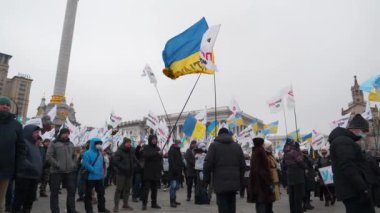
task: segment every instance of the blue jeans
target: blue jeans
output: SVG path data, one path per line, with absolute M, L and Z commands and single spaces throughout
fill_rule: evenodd
M 178 189 L 178 184 L 176 180 L 171 180 L 170 183 L 170 200 L 176 200 L 176 192 Z

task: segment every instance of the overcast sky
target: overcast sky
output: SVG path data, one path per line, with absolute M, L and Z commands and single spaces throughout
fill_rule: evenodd
M 183 105 L 197 76 L 193 75 L 184 76 L 174 81 L 161 74 L 164 67 L 161 54 L 166 41 L 187 28 L 204 16 L 210 25 L 221 24 L 221 28 L 215 48 L 216 62 L 220 71 L 216 74 L 218 106 L 229 105 L 231 98 L 235 98 L 244 112 L 269 122 L 279 120 L 283 124 L 283 114 L 270 114 L 266 101 L 276 95 L 280 89 L 292 83 L 294 88 L 299 126 L 304 134 L 314 129 L 327 133 L 331 130 L 328 122 L 339 117 L 342 107 L 347 108 L 348 103 L 352 101 L 350 88 L 353 83 L 353 76 L 358 75 L 359 83 L 380 72 L 380 2 L 376 0 L 255 0 L 214 1 L 146 0 L 80 0 L 78 6 L 66 95 L 68 102 L 74 101 L 78 121 L 85 125 L 102 126 L 112 110 L 126 120 L 141 119 L 151 110 L 157 114 L 164 114 L 153 85 L 140 75 L 146 63 L 150 64 L 158 79 L 158 87 L 169 113 L 179 112 Z M 9 72 L 10 77 L 19 73 L 29 74 L 33 79 L 28 116 L 35 116 L 40 101 L 44 94 L 49 101 L 53 90 L 65 10 L 67 0 L 2 0 L 0 10 L 0 52 L 12 55 Z M 194 110 L 214 106 L 213 76 L 202 75 L 198 85 L 186 109 Z M 289 131 L 295 129 L 293 113 L 287 112 Z M 281 124 L 280 133 L 286 133 Z

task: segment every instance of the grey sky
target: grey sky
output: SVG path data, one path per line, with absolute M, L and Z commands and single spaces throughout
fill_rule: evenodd
M 360 82 L 379 72 L 380 64 L 380 2 L 375 0 L 258 0 L 212 1 L 146 0 L 142 1 L 122 0 L 79 0 L 66 95 L 68 101 L 74 100 L 78 120 L 85 125 L 101 126 L 112 110 L 125 120 L 140 119 L 151 110 L 157 114 L 162 114 L 163 110 L 153 87 L 146 78 L 140 76 L 145 63 L 150 64 L 158 79 L 158 86 L 169 113 L 179 112 L 197 76 L 185 76 L 174 81 L 165 77 L 161 72 L 163 65 L 161 53 L 167 40 L 205 16 L 209 25 L 222 24 L 215 49 L 216 61 L 220 71 L 217 75 L 218 106 L 229 105 L 232 96 L 237 100 L 242 110 L 267 122 L 278 120 L 283 124 L 282 113 L 270 114 L 266 102 L 283 87 L 293 83 L 300 128 L 305 134 L 314 128 L 326 133 L 330 130 L 329 122 L 340 116 L 340 110 L 351 101 L 350 87 L 353 82 L 353 76 L 357 74 Z M 13 56 L 10 62 L 10 74 L 27 73 L 34 79 L 30 99 L 29 116 L 34 116 L 43 94 L 49 99 L 52 95 L 65 9 L 66 0 L 2 0 L 0 10 L 0 51 Z M 212 107 L 214 102 L 212 76 L 202 76 L 186 110 L 201 109 L 205 106 Z M 289 130 L 295 130 L 293 116 L 289 111 L 288 116 Z M 284 133 L 283 127 L 279 133 Z

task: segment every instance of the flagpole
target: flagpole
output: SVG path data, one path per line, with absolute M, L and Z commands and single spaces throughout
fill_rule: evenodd
M 218 129 L 218 125 L 217 112 L 217 99 L 216 84 L 216 73 L 214 73 L 214 88 L 215 104 L 215 115 L 216 129 Z
M 170 139 L 170 134 L 171 136 L 173 132 L 183 112 L 193 92 L 200 78 L 201 74 L 201 72 L 198 76 L 198 77 L 188 97 L 178 117 L 174 125 L 171 130 L 168 138 L 165 144 L 164 145 L 162 150 L 164 150 L 165 147 L 168 143 Z
M 296 132 L 297 142 L 299 142 L 299 134 L 298 129 L 297 118 L 295 104 L 294 105 L 294 112 L 295 120 Z
M 159 97 L 161 103 L 164 110 L 165 114 L 170 126 L 171 126 L 171 123 L 169 118 L 165 107 L 163 102 L 159 91 L 156 85 L 155 84 L 155 88 Z
M 285 128 L 286 134 L 285 134 L 287 138 L 288 134 L 287 122 L 286 117 L 285 110 L 283 107 L 283 113 L 285 124 Z

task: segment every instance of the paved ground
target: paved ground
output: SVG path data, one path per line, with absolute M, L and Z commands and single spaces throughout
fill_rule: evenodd
M 186 189 L 179 189 L 177 196 L 177 200 L 183 204 L 179 207 L 175 208 L 170 208 L 169 203 L 169 192 L 164 192 L 161 190 L 159 190 L 158 197 L 158 202 L 163 208 L 160 210 L 151 209 L 148 204 L 148 212 L 175 212 L 198 213 L 204 212 L 211 213 L 217 213 L 217 208 L 215 200 L 215 196 L 213 196 L 212 200 L 210 205 L 195 205 L 193 201 L 187 202 L 185 201 L 186 197 Z M 316 207 L 315 209 L 307 212 L 324 213 L 343 213 L 345 212 L 343 204 L 341 202 L 337 202 L 334 207 L 325 207 L 323 202 L 319 201 L 319 198 L 312 198 L 313 200 L 312 204 Z M 274 213 L 286 213 L 290 212 L 289 209 L 288 198 L 284 192 L 280 201 L 274 203 Z M 241 199 L 240 197 L 237 197 L 237 213 L 251 213 L 255 212 L 254 204 L 247 203 L 245 199 Z M 49 212 L 49 198 L 40 198 L 36 201 L 32 212 L 39 213 Z M 115 188 L 112 186 L 106 189 L 106 205 L 108 209 L 112 211 L 113 205 L 113 195 Z M 65 192 L 60 197 L 60 202 L 61 212 L 65 212 Z M 134 212 L 141 212 L 141 203 L 135 203 L 131 202 L 130 205 L 134 208 Z M 85 212 L 83 202 L 79 202 L 81 203 L 77 203 L 77 210 L 80 212 Z M 97 210 L 96 206 L 94 206 L 95 213 Z M 380 209 L 377 209 L 377 212 L 380 212 Z M 122 210 L 119 212 L 127 212 Z

